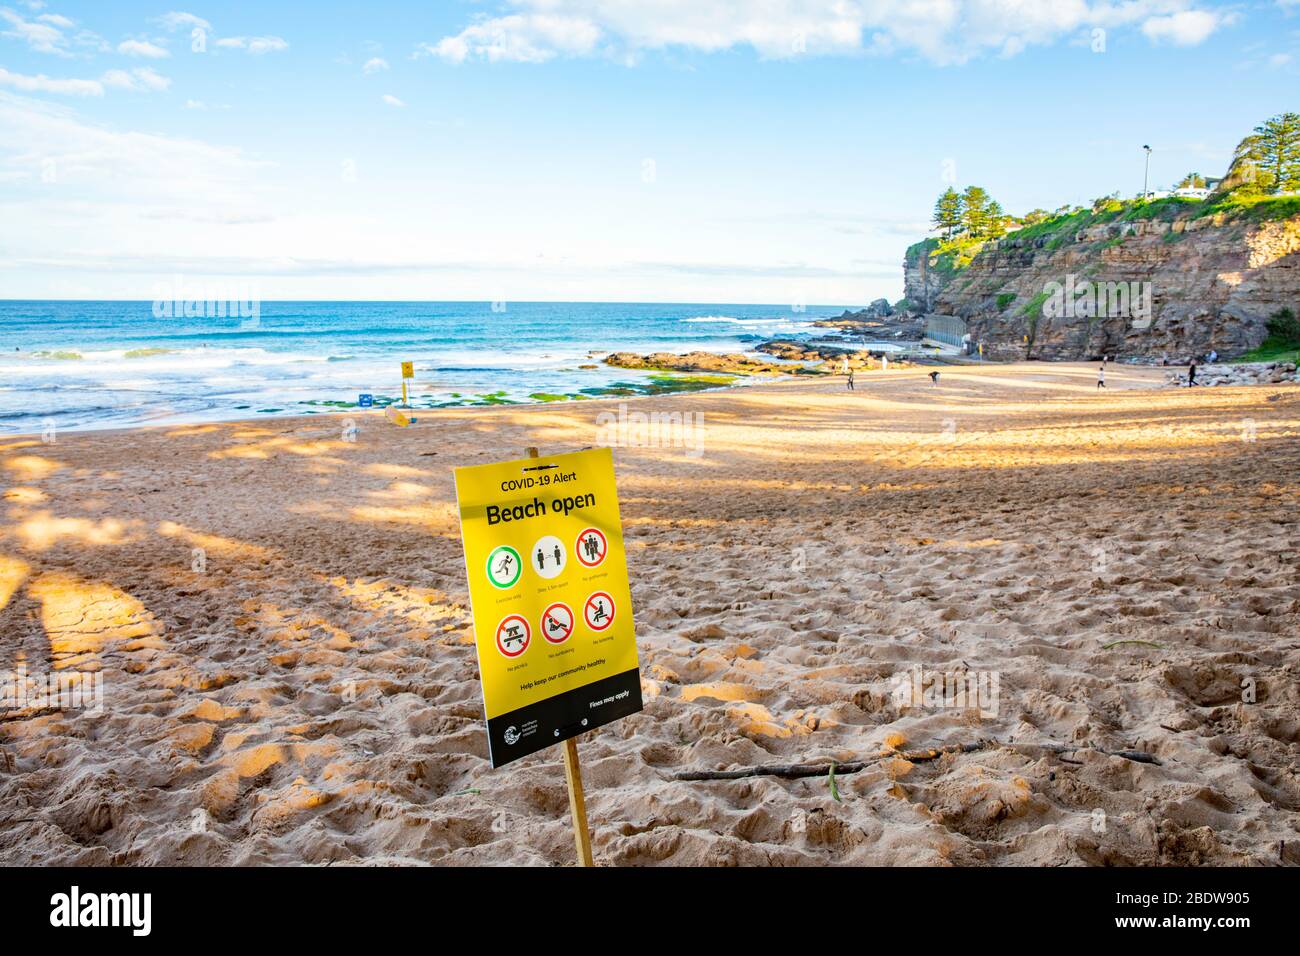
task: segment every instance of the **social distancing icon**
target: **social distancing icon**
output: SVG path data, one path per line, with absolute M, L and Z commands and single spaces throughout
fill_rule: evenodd
M 575 542 L 575 552 L 580 563 L 589 568 L 598 567 L 604 560 L 609 550 L 607 538 L 600 530 L 589 526 L 581 532 Z
M 615 618 L 615 605 L 611 596 L 607 592 L 598 591 L 588 597 L 584 606 L 584 618 L 588 627 L 595 631 L 603 631 L 608 628 Z
M 525 652 L 531 641 L 531 627 L 525 618 L 517 614 L 511 614 L 501 620 L 496 629 L 496 643 L 499 651 L 507 658 L 517 658 Z
M 572 609 L 566 604 L 562 602 L 555 602 L 546 608 L 541 619 L 541 632 L 544 638 L 551 644 L 562 644 L 573 634 L 575 621 Z
M 559 538 L 552 535 L 548 535 L 539 539 L 534 545 L 530 553 L 533 570 L 542 578 L 549 579 L 557 577 L 564 569 L 567 559 L 563 544 Z
M 508 546 L 499 546 L 490 552 L 486 565 L 486 572 L 489 580 L 494 587 L 504 590 L 514 586 L 519 580 L 523 566 L 518 552 L 515 548 Z

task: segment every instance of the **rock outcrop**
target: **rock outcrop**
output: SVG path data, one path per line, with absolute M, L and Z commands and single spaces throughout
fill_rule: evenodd
M 885 298 L 874 300 L 867 308 L 853 312 L 846 311 L 836 318 L 816 320 L 813 325 L 820 328 L 835 328 L 859 341 L 863 337 L 881 341 L 920 341 L 924 331 L 924 319 L 920 314 L 895 310 Z
M 783 365 L 740 354 L 719 354 L 697 351 L 692 353 L 678 354 L 662 352 L 643 355 L 627 352 L 614 352 L 605 358 L 606 365 L 630 369 L 729 374 L 819 374 L 814 370 L 793 364 Z
M 1266 321 L 1285 307 L 1300 312 L 1300 215 L 1258 222 L 1249 213 L 1198 215 L 1193 211 L 1160 219 L 1103 222 L 1074 229 L 1070 220 L 1054 231 L 1028 231 L 985 243 L 965 268 L 950 272 L 919 264 L 935 250 L 922 244 L 913 247 L 905 264 L 908 298 L 932 293 L 931 312 L 963 318 L 975 339 L 984 341 L 986 357 L 1092 360 L 1104 356 L 1182 362 L 1215 349 L 1224 358 L 1234 358 L 1259 345 L 1266 337 Z M 1079 297 L 1072 302 L 1058 287 L 1073 290 Z M 1110 297 L 1094 295 L 1104 289 Z
M 810 367 L 823 373 L 834 374 L 853 369 L 872 369 L 880 367 L 882 355 L 887 354 L 882 350 L 872 351 L 850 347 L 839 346 L 833 343 L 780 340 L 773 340 L 759 345 L 757 350 L 789 362 L 819 363 Z M 911 362 L 892 356 L 889 362 L 896 367 L 911 367 Z
M 1296 382 L 1300 383 L 1296 364 L 1288 362 L 1258 362 L 1260 363 L 1216 364 L 1198 366 L 1196 374 L 1196 384 L 1204 386 L 1280 384 Z M 1166 372 L 1165 385 L 1182 386 L 1187 385 L 1187 371 L 1181 370 Z
M 927 239 L 908 248 L 904 257 L 904 289 L 903 310 L 915 315 L 923 315 L 933 311 L 940 295 L 951 279 L 953 274 L 945 261 L 933 255 L 939 244 L 937 239 Z

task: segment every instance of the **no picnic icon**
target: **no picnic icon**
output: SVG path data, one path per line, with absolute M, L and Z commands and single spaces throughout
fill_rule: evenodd
M 526 619 L 518 614 L 511 614 L 504 618 L 498 625 L 496 631 L 496 643 L 499 651 L 507 658 L 516 658 L 523 654 L 531 642 L 531 629 Z

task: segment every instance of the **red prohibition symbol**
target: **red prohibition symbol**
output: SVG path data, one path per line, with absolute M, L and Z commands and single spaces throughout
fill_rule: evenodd
M 589 527 L 583 530 L 578 536 L 575 542 L 575 553 L 580 563 L 586 567 L 593 568 L 601 564 L 608 553 L 608 543 L 604 534 L 598 529 Z
M 546 641 L 552 644 L 562 644 L 571 636 L 574 630 L 575 622 L 573 611 L 565 602 L 555 602 L 546 608 L 541 617 L 541 632 Z
M 598 591 L 588 597 L 584 606 L 584 618 L 589 628 L 595 631 L 602 631 L 608 628 L 613 621 L 616 613 L 614 601 L 608 593 Z
M 511 614 L 502 619 L 496 630 L 496 644 L 502 655 L 510 659 L 516 658 L 523 654 L 531 642 L 531 629 L 526 619 L 518 614 Z

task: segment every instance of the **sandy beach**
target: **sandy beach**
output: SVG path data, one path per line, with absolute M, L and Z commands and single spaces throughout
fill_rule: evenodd
M 1111 367 L 1099 392 L 1094 364 L 947 367 L 934 386 L 923 369 L 859 374 L 853 392 L 837 377 L 625 402 L 628 411 L 699 413 L 698 447 L 616 447 L 646 708 L 580 739 L 595 857 L 601 865 L 1211 865 L 1300 863 L 1300 389 L 1293 385 L 1206 389 L 1160 389 L 1161 370 Z M 572 864 L 573 846 L 558 748 L 489 770 L 451 469 L 546 450 L 574 450 L 598 443 L 597 416 L 621 405 L 620 401 L 422 411 L 416 426 L 399 430 L 377 413 L 331 416 L 13 439 L 0 443 L 0 672 L 103 674 L 104 712 L 0 709 L 0 864 Z M 897 690 L 911 673 L 996 675 L 998 698 L 991 710 L 900 701 Z M 865 771 L 828 778 L 675 781 L 676 771 L 879 758 Z M 924 762 L 895 754 L 982 741 L 989 746 Z M 1126 749 L 1155 757 L 1150 764 L 1103 752 Z M 1033 752 L 1038 744 L 1077 746 L 1067 753 Z

